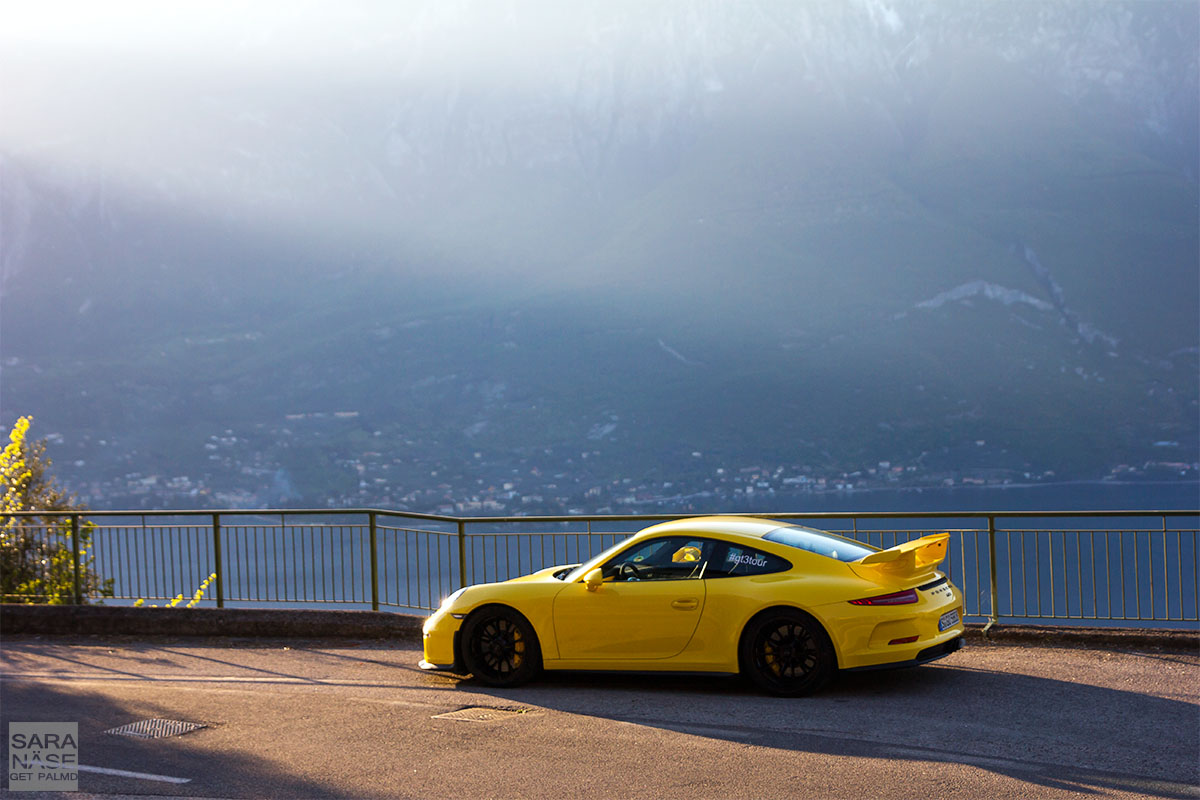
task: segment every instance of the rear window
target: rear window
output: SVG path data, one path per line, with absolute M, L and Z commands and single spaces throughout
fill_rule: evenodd
M 845 562 L 855 561 L 875 551 L 850 541 L 818 530 L 795 526 L 785 526 L 773 530 L 764 535 L 763 539 Z
M 767 574 L 785 571 L 792 567 L 791 563 L 776 555 L 730 543 L 726 546 L 724 556 L 720 556 L 720 550 L 716 551 L 714 560 L 710 563 L 704 575 L 705 578 L 737 577 Z

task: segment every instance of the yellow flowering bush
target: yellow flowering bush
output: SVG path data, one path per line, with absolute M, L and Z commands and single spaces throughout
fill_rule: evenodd
M 204 597 L 210 584 L 216 579 L 216 573 L 211 573 L 199 586 L 192 596 L 192 599 L 186 604 L 185 608 L 192 608 L 198 604 Z M 185 598 L 184 594 L 179 594 L 168 603 L 166 607 L 175 607 L 182 602 Z M 145 602 L 145 598 L 139 598 L 134 602 L 134 607 L 144 607 Z M 153 604 L 149 607 L 157 608 L 157 604 Z
M 86 510 L 56 486 L 48 471 L 51 462 L 45 456 L 45 441 L 29 442 L 28 433 L 33 418 L 22 416 L 15 423 L 9 435 L 9 441 L 0 454 L 0 601 L 7 602 L 64 604 L 74 602 L 74 576 L 72 530 L 69 518 L 65 516 L 17 517 L 11 514 L 22 511 L 73 512 Z M 91 542 L 94 525 L 84 521 L 78 528 L 81 595 L 85 601 L 90 597 L 113 595 L 113 580 L 102 580 L 94 571 Z

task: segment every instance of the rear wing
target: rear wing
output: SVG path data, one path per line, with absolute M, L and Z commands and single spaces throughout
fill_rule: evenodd
M 915 578 L 932 573 L 935 567 L 945 559 L 948 550 L 950 533 L 938 533 L 900 544 L 888 549 L 870 554 L 850 564 L 851 568 L 863 578 L 887 584 L 908 582 Z

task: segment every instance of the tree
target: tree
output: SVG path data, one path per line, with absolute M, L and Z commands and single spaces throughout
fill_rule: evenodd
M 45 455 L 45 440 L 29 443 L 27 436 L 32 418 L 20 417 L 9 435 L 9 443 L 0 455 L 0 602 L 67 604 L 75 601 L 75 544 L 73 534 L 78 536 L 79 588 L 83 601 L 92 596 L 113 596 L 113 580 L 103 580 L 94 570 L 91 546 L 94 524 L 83 520 L 74 532 L 69 513 L 87 511 L 85 507 L 58 486 L 49 470 L 51 462 Z M 45 516 L 17 517 L 12 513 L 26 511 L 61 512 Z

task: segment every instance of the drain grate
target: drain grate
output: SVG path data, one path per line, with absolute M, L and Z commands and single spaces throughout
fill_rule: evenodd
M 204 724 L 175 720 L 159 719 L 147 719 L 104 731 L 108 734 L 126 736 L 145 739 L 155 739 L 182 735 L 208 726 Z
M 462 721 L 481 722 L 497 721 L 528 713 L 531 709 L 520 707 L 470 707 L 432 716 L 435 719 L 446 719 Z

